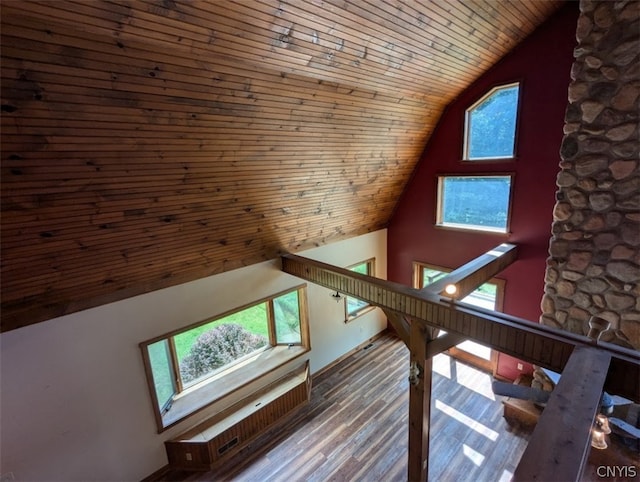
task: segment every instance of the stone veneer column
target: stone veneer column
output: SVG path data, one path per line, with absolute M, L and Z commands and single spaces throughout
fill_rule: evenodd
M 640 30 L 640 1 L 603 1 L 581 0 L 576 36 L 578 40 L 568 93 L 569 104 L 566 112 L 557 195 L 542 303 L 542 323 L 582 334 L 587 334 L 589 317 L 596 315 L 609 321 L 613 330 L 604 335 L 606 340 L 627 339 L 636 349 L 640 349 L 640 179 L 639 158 Z

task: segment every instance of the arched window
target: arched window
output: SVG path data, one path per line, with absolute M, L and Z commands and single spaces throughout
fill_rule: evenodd
M 472 161 L 511 158 L 515 157 L 515 138 L 518 106 L 519 84 L 515 83 L 493 88 L 475 103 L 467 109 L 465 121 L 465 133 L 464 160 Z

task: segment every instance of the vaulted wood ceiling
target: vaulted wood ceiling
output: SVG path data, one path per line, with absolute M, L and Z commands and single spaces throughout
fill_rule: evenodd
M 183 1 L 164 0 L 49 2 L 2 0 L 2 331 L 78 310 L 272 258 L 284 251 L 295 251 L 386 227 L 396 203 L 444 107 L 557 9 L 562 2 L 498 1 L 299 0 Z

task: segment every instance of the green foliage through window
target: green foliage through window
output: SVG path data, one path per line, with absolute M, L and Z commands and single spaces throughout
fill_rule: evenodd
M 518 83 L 497 88 L 492 91 L 467 111 L 466 126 L 466 146 L 465 159 L 474 160 L 514 157 L 519 87 Z
M 304 345 L 301 330 L 302 320 L 299 295 L 303 289 L 299 288 L 257 303 L 221 317 L 147 343 L 141 344 L 152 382 L 153 394 L 157 404 L 158 411 L 162 414 L 169 410 L 176 395 L 199 382 L 225 370 L 271 346 L 282 345 Z
M 267 345 L 269 339 L 262 335 L 251 333 L 240 325 L 232 323 L 226 323 L 208 330 L 199 335 L 191 347 L 188 354 L 180 361 L 180 374 L 183 384 L 188 384 L 210 374 L 215 371 Z
M 496 283 L 488 282 L 483 284 L 461 301 L 477 306 L 489 309 L 495 309 L 498 293 L 498 287 Z M 440 270 L 422 265 L 419 268 L 422 274 L 422 287 L 425 287 L 444 277 L 449 273 L 448 271 Z
M 277 343 L 286 344 L 293 343 L 297 344 L 301 343 L 299 304 L 296 292 L 292 292 L 274 299 L 274 307 L 275 327 Z
M 252 333 L 269 338 L 267 311 L 268 307 L 266 301 L 259 304 L 229 315 L 222 318 L 186 331 L 174 336 L 177 357 L 180 362 L 187 356 L 195 343 L 198 337 L 204 333 L 222 325 L 229 324 L 237 324 Z
M 439 188 L 438 225 L 484 229 L 501 232 L 506 232 L 507 226 L 511 184 L 511 176 L 444 176 L 439 178 Z
M 346 316 L 347 320 L 356 316 L 361 311 L 369 306 L 369 303 L 350 296 L 346 297 Z M 357 273 L 367 275 L 373 275 L 374 267 L 374 260 L 372 259 L 349 267 L 348 269 Z
M 169 404 L 175 392 L 175 382 L 170 366 L 171 358 L 168 340 L 161 340 L 148 346 L 148 350 L 149 358 L 153 373 L 153 381 L 157 397 L 158 407 L 161 412 L 164 411 Z

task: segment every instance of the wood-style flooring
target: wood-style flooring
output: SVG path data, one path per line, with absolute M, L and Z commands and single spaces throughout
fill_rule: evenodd
M 260 438 L 210 473 L 170 473 L 165 480 L 206 481 L 405 481 L 407 476 L 408 412 L 408 382 L 409 352 L 403 343 L 390 333 L 372 342 L 373 346 L 359 351 L 314 379 L 311 402 L 290 418 L 286 424 Z M 508 481 L 525 449 L 529 434 L 507 424 L 502 415 L 501 397 L 492 394 L 490 375 L 442 354 L 434 358 L 429 477 L 430 481 Z

